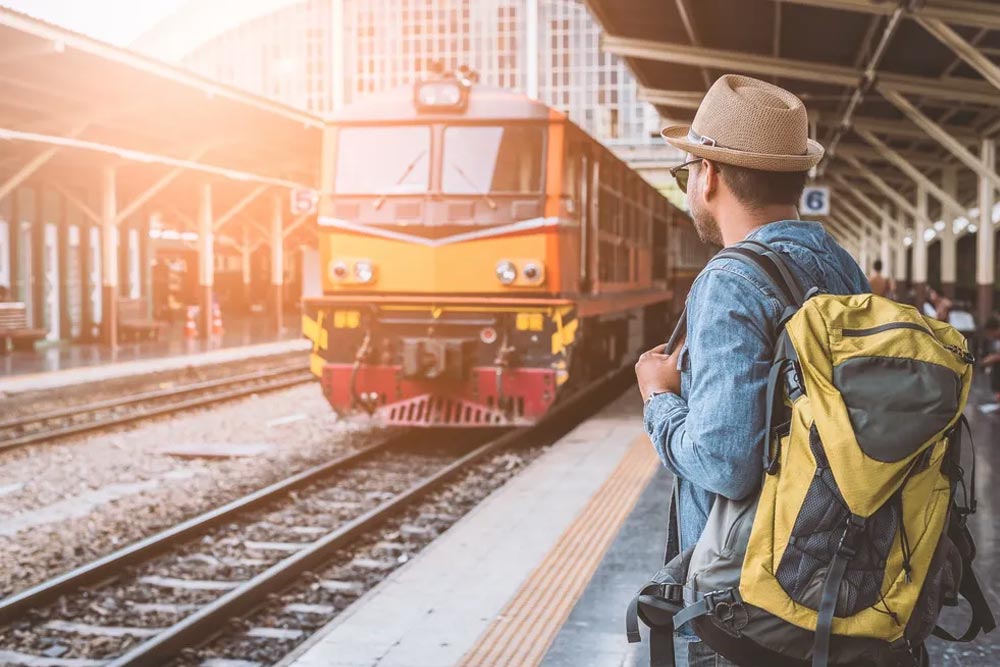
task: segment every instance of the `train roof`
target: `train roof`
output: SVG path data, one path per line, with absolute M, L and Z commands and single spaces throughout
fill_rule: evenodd
M 414 102 L 414 85 L 410 84 L 366 96 L 344 107 L 330 116 L 328 120 L 334 123 L 422 122 L 437 120 L 447 121 L 452 120 L 536 120 L 565 119 L 565 115 L 522 93 L 476 83 L 470 87 L 467 107 L 461 111 L 419 111 Z

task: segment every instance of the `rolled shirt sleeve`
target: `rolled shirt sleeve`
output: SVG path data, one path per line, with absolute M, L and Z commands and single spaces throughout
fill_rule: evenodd
M 762 473 L 762 454 L 765 429 L 766 389 L 775 336 L 772 322 L 778 319 L 778 301 L 734 262 L 720 262 L 702 273 L 692 286 L 688 302 L 687 358 L 690 365 L 690 386 L 686 396 L 667 393 L 657 395 L 648 400 L 644 410 L 645 428 L 663 464 L 677 476 L 711 493 L 737 500 L 747 497 L 757 489 Z

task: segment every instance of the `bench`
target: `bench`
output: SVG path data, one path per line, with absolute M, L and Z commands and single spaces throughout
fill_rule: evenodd
M 22 302 L 0 302 L 0 353 L 6 354 L 11 346 L 16 350 L 32 350 L 36 342 L 46 336 L 48 332 L 44 329 L 32 328 L 28 326 L 27 311 L 26 305 Z
M 166 327 L 166 323 L 158 320 L 152 319 L 148 316 L 148 308 L 144 298 L 121 298 L 117 300 L 118 312 L 118 329 L 120 338 L 124 341 L 129 340 L 158 340 L 161 331 Z

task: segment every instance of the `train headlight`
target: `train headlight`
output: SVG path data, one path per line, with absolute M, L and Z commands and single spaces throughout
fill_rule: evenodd
M 502 260 L 495 266 L 495 274 L 499 282 L 504 285 L 511 285 L 516 281 L 518 273 L 517 272 L 517 268 L 514 263 L 508 260 Z
M 354 277 L 357 282 L 362 283 L 370 283 L 374 278 L 374 264 L 369 260 L 357 260 L 354 265 Z
M 544 272 L 542 266 L 536 262 L 529 262 L 522 268 L 522 275 L 526 282 L 533 284 L 541 282 L 544 277 Z
M 455 79 L 420 81 L 415 84 L 414 101 L 418 109 L 424 111 L 451 111 L 464 109 L 468 101 L 468 86 Z
M 330 266 L 330 274 L 335 280 L 342 281 L 349 277 L 349 271 L 346 263 L 342 261 L 333 261 Z

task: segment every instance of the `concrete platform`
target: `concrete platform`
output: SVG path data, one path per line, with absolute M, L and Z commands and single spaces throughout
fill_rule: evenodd
M 279 665 L 283 667 L 501 667 L 648 666 L 648 644 L 628 645 L 624 635 L 624 609 L 634 592 L 662 562 L 671 478 L 660 466 L 640 426 L 638 397 L 631 391 L 589 421 L 575 429 L 507 485 L 498 490 L 419 555 L 363 597 Z M 996 446 L 1000 413 L 979 410 L 993 400 L 982 377 L 977 383 L 967 412 L 978 447 L 977 484 L 980 511 L 971 519 L 980 549 L 976 567 L 995 609 L 1000 611 L 1000 579 L 994 574 L 998 563 L 997 514 L 1000 498 L 993 471 L 1000 468 L 1000 451 Z M 954 645 L 932 639 L 929 644 L 934 667 L 994 667 L 1000 664 L 1000 631 L 968 645 Z M 942 621 L 953 631 L 965 626 L 963 608 L 947 612 Z
M 115 350 L 101 343 L 40 343 L 34 351 L 16 351 L 0 356 L 0 378 L 29 375 L 131 361 L 152 360 L 176 356 L 194 355 L 198 353 L 302 339 L 299 316 L 288 314 L 280 336 L 275 329 L 273 317 L 265 315 L 225 318 L 223 335 L 207 339 L 189 339 L 184 336 L 184 321 L 172 321 L 162 333 L 159 341 L 121 342 Z
M 629 513 L 659 466 L 640 425 L 638 397 L 631 391 L 589 421 L 572 431 L 505 486 L 495 492 L 420 554 L 353 605 L 281 664 L 299 667 L 369 666 L 392 667 L 525 664 L 537 663 L 559 631 Z M 533 635 L 532 641 L 511 641 L 507 627 L 515 625 Z M 616 627 L 621 627 L 621 610 L 607 610 Z M 638 563 L 635 571 L 646 571 L 650 564 Z
M 104 355 L 93 359 L 94 363 L 60 370 L 20 374 L 16 372 L 4 376 L 0 371 L 0 395 L 8 395 L 146 374 L 195 366 L 202 366 L 264 357 L 299 351 L 304 355 L 311 345 L 306 339 L 296 339 L 200 351 L 200 346 L 194 346 L 190 352 L 166 350 L 159 355 L 151 352 L 149 356 L 140 355 L 138 359 L 126 361 L 121 359 L 129 357 L 127 349 L 117 356 Z

